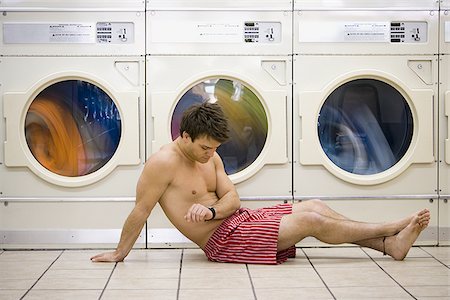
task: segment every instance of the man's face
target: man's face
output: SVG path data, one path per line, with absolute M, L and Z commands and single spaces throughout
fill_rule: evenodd
M 209 159 L 213 157 L 214 153 L 221 144 L 221 143 L 209 137 L 205 136 L 200 136 L 202 137 L 197 137 L 193 142 L 189 136 L 191 143 L 189 148 L 193 159 L 201 163 L 205 163 L 209 161 Z

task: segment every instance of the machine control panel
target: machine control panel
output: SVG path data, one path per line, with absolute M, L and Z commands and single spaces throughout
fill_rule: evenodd
M 118 23 L 120 22 L 98 22 L 96 25 L 96 38 L 98 43 L 122 44 L 127 43 L 134 43 L 134 23 L 128 22 Z
M 427 32 L 428 32 L 427 27 L 427 22 L 414 22 L 394 21 L 396 22 L 391 22 L 390 27 L 390 39 L 391 43 L 426 43 L 428 39 Z
M 281 43 L 281 23 L 277 22 L 261 22 L 247 21 L 244 25 L 244 41 L 247 43 Z
M 54 44 L 58 43 L 73 44 L 91 44 L 95 43 L 124 44 L 129 44 L 134 43 L 134 23 L 128 22 L 123 22 L 71 23 L 49 23 L 27 22 L 12 22 L 3 24 L 3 42 L 6 44 Z

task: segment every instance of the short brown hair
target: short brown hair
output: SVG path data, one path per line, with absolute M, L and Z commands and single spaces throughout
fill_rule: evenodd
M 215 103 L 204 102 L 200 104 L 196 104 L 188 108 L 183 114 L 180 126 L 180 135 L 182 136 L 183 132 L 187 132 L 193 141 L 197 138 L 205 135 L 221 143 L 223 143 L 229 139 L 229 133 L 228 122 L 219 104 Z

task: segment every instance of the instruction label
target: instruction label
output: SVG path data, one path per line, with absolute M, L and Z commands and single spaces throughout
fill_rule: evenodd
M 389 41 L 390 35 L 390 23 L 386 22 L 374 22 L 376 23 L 368 22 L 357 22 L 353 23 L 343 23 L 344 31 L 344 40 L 350 42 L 385 42 Z
M 54 43 L 72 43 L 77 44 L 92 43 L 96 43 L 96 27 L 95 23 L 4 23 L 3 30 L 3 37 L 4 43 L 9 44 L 19 43 L 20 44 L 34 44 L 41 43 L 39 44 Z
M 177 23 L 170 21 L 159 21 L 151 27 L 151 33 L 150 37 L 153 42 L 178 43 L 180 42 L 185 43 L 199 43 L 203 42 L 214 43 L 238 43 L 243 41 L 243 32 L 244 31 L 243 24 L 228 22 L 204 22 L 200 23 L 196 22 L 189 22 Z M 163 30 L 154 28 L 165 28 Z
M 318 43 L 322 42 L 329 43 L 340 43 L 375 42 L 373 43 L 382 42 L 389 42 L 390 36 L 390 22 L 323 22 L 309 21 L 311 22 L 301 22 L 298 27 L 299 33 L 299 42 L 312 43 Z

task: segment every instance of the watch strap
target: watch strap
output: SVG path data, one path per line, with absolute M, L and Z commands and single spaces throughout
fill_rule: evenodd
M 216 215 L 216 210 L 212 207 L 208 207 L 208 208 L 212 213 L 212 218 L 211 218 L 205 221 L 209 221 L 214 219 Z

